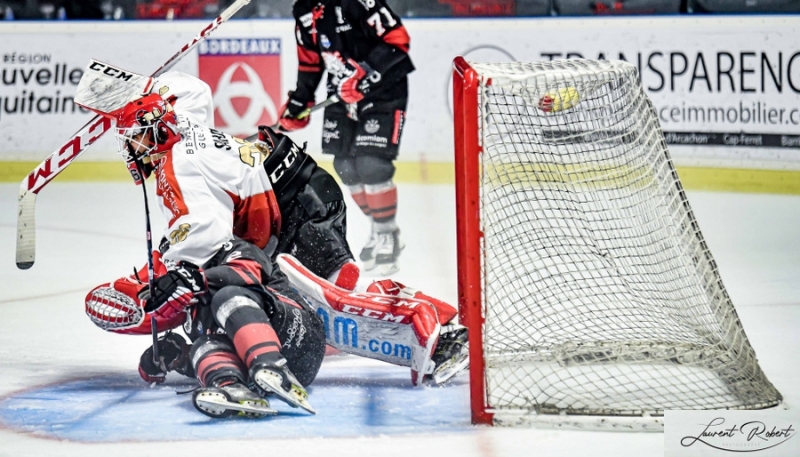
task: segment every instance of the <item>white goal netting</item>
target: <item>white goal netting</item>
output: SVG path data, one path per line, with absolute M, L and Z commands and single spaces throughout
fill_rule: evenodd
M 483 233 L 482 270 L 486 399 L 489 411 L 571 415 L 661 416 L 666 409 L 765 408 L 779 404 L 782 398 L 762 372 L 701 233 L 670 158 L 655 112 L 644 92 L 635 67 L 624 62 L 571 60 L 550 62 L 491 64 L 470 63 L 481 81 L 478 91 L 479 139 L 482 148 L 479 185 L 481 229 Z

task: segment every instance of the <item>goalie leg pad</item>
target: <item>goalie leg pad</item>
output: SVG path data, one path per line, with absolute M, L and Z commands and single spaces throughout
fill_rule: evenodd
M 281 253 L 276 261 L 298 291 L 311 305 L 322 319 L 328 344 L 342 351 L 412 368 L 412 372 L 419 375 L 411 378 L 417 385 L 423 375 L 432 373 L 435 365 L 431 360 L 440 329 L 436 310 L 429 302 L 412 298 L 398 297 L 367 292 L 354 292 L 340 288 L 313 274 L 293 257 Z
M 406 298 L 412 298 L 427 301 L 435 307 L 438 315 L 439 323 L 443 326 L 449 324 L 457 314 L 457 309 L 453 306 L 441 300 L 437 299 L 418 290 L 407 286 L 391 279 L 374 280 L 365 290 L 372 293 L 396 296 Z

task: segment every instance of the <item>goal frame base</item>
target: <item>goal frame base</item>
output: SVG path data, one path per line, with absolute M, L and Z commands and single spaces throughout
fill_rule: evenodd
M 492 425 L 504 427 L 525 427 L 547 429 L 622 432 L 650 432 L 659 433 L 664 431 L 664 416 L 605 416 L 583 415 L 553 414 L 540 414 L 533 412 L 486 409 L 492 416 Z

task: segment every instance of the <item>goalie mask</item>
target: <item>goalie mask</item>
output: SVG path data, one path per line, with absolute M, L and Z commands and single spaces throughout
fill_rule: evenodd
M 119 145 L 119 152 L 127 160 L 129 169 L 133 173 L 136 161 L 140 161 L 144 168 L 145 179 L 152 169 L 152 162 L 157 161 L 179 141 L 180 135 L 177 131 L 177 120 L 171 105 L 158 94 L 150 94 L 128 103 L 116 118 L 116 135 Z M 137 177 L 134 173 L 134 179 L 139 183 Z

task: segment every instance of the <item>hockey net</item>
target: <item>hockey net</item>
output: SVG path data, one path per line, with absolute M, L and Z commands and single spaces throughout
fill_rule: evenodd
M 701 233 L 672 162 L 659 123 L 634 66 L 624 62 L 576 60 L 528 63 L 473 63 L 457 57 L 454 68 L 459 294 L 461 320 L 469 327 L 473 423 L 511 424 L 530 421 L 593 427 L 662 428 L 665 409 L 759 409 L 779 405 L 782 397 L 762 372 Z

